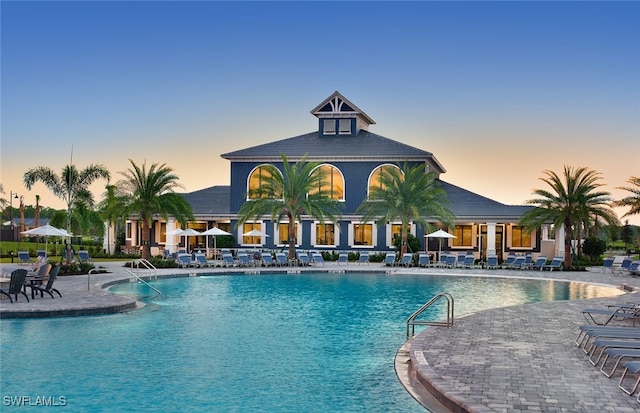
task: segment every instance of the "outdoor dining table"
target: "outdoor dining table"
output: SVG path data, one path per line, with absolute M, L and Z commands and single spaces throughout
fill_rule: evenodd
M 34 299 L 35 297 L 35 291 L 32 287 L 36 285 L 41 284 L 49 278 L 47 277 L 39 277 L 36 275 L 27 275 L 26 280 L 25 278 L 24 290 L 26 294 L 26 288 L 29 287 L 31 288 L 31 298 Z

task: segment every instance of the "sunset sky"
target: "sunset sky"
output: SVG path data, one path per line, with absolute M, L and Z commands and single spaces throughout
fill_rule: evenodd
M 220 154 L 317 130 L 317 119 L 308 112 L 336 90 L 377 121 L 369 131 L 433 153 L 447 170 L 441 179 L 506 204 L 523 204 L 536 188 L 547 188 L 540 180 L 545 169 L 561 173 L 563 165 L 584 166 L 600 172 L 604 186 L 616 199 L 630 194 L 614 188 L 627 185 L 628 178 L 640 175 L 640 2 L 535 2 L 370 2 L 364 1 L 342 2 L 21 2 L 1 1 L 1 181 L 8 199 L 10 190 L 24 196 L 25 204 L 34 204 L 36 193 L 45 207 L 64 208 L 64 204 L 40 183 L 27 192 L 21 180 L 28 168 L 44 165 L 59 173 L 70 160 L 80 168 L 99 162 L 109 169 L 115 182 L 130 162 L 165 163 L 174 168 L 187 192 L 229 183 L 230 164 Z M 105 181 L 92 186 L 97 201 L 101 198 Z M 640 226 L 640 215 L 628 220 Z

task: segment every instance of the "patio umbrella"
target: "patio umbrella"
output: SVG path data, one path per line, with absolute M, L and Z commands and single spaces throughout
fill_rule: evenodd
M 50 236 L 71 237 L 72 235 L 65 230 L 54 227 L 48 224 L 42 226 L 25 231 L 20 233 L 24 235 L 28 235 L 45 236 L 45 251 L 48 251 L 48 237 Z
M 440 258 L 441 252 L 441 247 L 442 239 L 445 238 L 457 238 L 456 236 L 449 233 L 441 229 L 438 230 L 432 233 L 425 235 L 425 237 L 435 238 L 439 238 L 439 242 L 438 259 Z
M 189 238 L 187 237 L 201 235 L 201 233 L 191 228 L 187 228 L 189 229 L 179 229 L 167 232 L 168 235 L 179 236 L 185 236 L 186 240 L 185 241 L 187 253 L 189 250 Z
M 222 235 L 231 235 L 230 233 L 220 229 L 221 228 L 215 227 L 213 227 L 201 233 L 201 235 L 209 235 L 213 236 L 214 242 L 214 250 L 217 250 L 217 244 L 216 237 Z
M 269 237 L 269 235 L 262 232 L 256 229 L 254 229 L 250 231 L 243 234 L 243 236 L 256 237 L 263 237 L 261 236 Z

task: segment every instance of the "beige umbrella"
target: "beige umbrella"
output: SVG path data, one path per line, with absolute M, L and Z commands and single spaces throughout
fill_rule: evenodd
M 226 235 L 231 235 L 230 233 L 220 229 L 221 228 L 215 227 L 213 227 L 201 233 L 201 235 L 209 235 L 213 236 L 214 244 L 214 250 L 217 250 L 217 243 L 216 238 L 217 236 Z
M 48 224 L 42 226 L 25 231 L 20 233 L 26 235 L 30 235 L 45 236 L 45 251 L 48 251 L 48 237 L 50 236 L 71 237 L 72 235 L 65 230 L 54 227 Z
M 438 259 L 440 259 L 441 251 L 441 246 L 442 240 L 443 238 L 448 239 L 453 238 L 457 238 L 456 236 L 449 233 L 441 229 L 438 230 L 432 233 L 425 235 L 425 237 L 435 238 L 439 238 L 439 242 Z

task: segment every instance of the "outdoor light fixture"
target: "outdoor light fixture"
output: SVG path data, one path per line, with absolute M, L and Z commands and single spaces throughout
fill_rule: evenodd
M 10 208 L 9 212 L 10 222 L 10 228 L 12 229 L 14 228 L 13 215 L 13 210 L 12 203 L 14 198 L 17 199 L 19 199 L 19 195 L 18 194 L 13 192 L 14 191 L 10 191 Z

